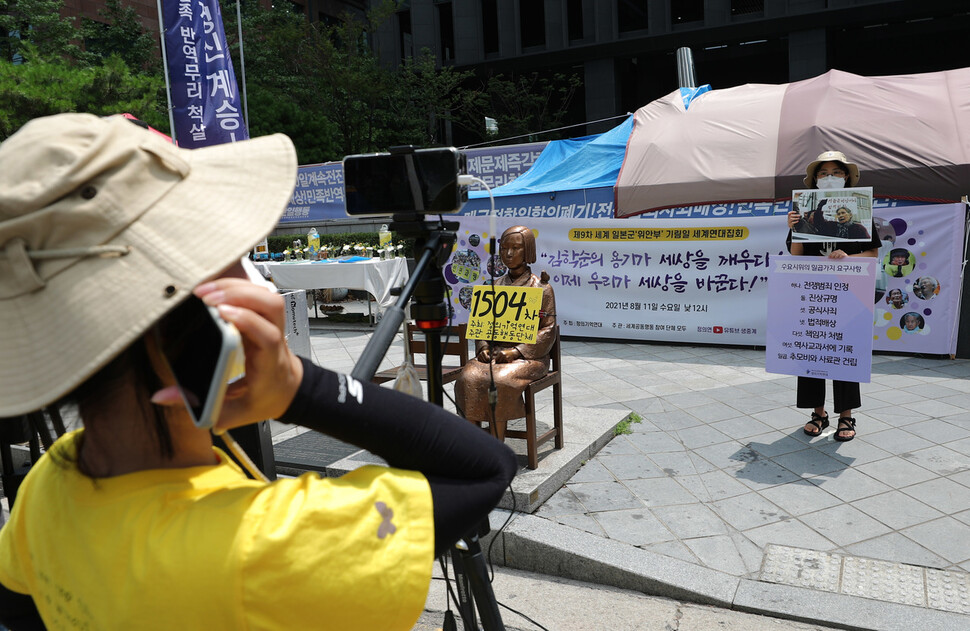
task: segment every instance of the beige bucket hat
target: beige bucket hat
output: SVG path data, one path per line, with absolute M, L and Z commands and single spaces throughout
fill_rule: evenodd
M 94 374 L 190 294 L 194 286 L 231 266 L 274 228 L 292 194 L 296 179 L 296 156 L 291 140 L 280 134 L 192 150 L 178 148 L 121 117 L 102 118 L 87 114 L 63 114 L 32 120 L 0 145 L 0 417 L 23 414 L 54 402 Z
M 815 170 L 819 164 L 832 161 L 843 163 L 847 168 L 849 172 L 849 181 L 846 187 L 855 187 L 860 178 L 860 171 L 857 165 L 849 161 L 843 152 L 837 151 L 825 151 L 819 155 L 817 159 L 809 164 L 806 168 L 806 177 L 803 179 L 804 185 L 810 188 L 814 187 L 814 183 L 813 178 Z

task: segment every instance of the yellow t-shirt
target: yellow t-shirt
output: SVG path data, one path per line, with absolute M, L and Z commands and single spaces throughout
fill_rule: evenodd
M 221 464 L 191 468 L 150 470 L 95 481 L 81 474 L 73 464 L 75 431 L 62 437 L 51 449 L 61 463 L 46 455 L 36 463 L 21 486 L 9 521 L 0 531 L 0 582 L 10 590 L 31 595 L 49 629 L 411 629 L 423 608 L 430 580 L 434 542 L 431 491 L 425 478 L 419 473 L 369 465 L 340 478 L 321 478 L 313 473 L 268 484 L 250 480 L 217 448 Z

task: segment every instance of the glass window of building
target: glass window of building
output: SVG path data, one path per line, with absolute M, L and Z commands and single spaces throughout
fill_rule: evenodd
M 754 14 L 763 14 L 764 10 L 764 0 L 731 0 L 731 16 Z
M 498 15 L 497 0 L 482 0 L 481 6 L 482 14 L 483 46 L 485 55 L 496 54 L 499 52 L 499 38 Z
M 410 10 L 397 12 L 399 42 L 402 60 L 403 61 L 409 58 L 413 57 L 413 40 L 411 26 Z
M 693 22 L 703 22 L 704 18 L 704 0 L 670 0 L 671 17 L 671 21 L 673 25 L 683 24 Z
M 545 45 L 544 0 L 519 0 L 520 37 L 522 48 L 526 49 Z
M 617 0 L 617 20 L 620 33 L 644 30 L 648 28 L 648 15 L 647 8 L 648 2 L 645 0 Z
M 439 48 L 442 62 L 453 61 L 454 57 L 455 46 L 454 41 L 454 30 L 452 6 L 452 2 L 443 2 L 436 5 L 439 31 Z
M 575 41 L 584 39 L 583 0 L 567 0 L 567 19 L 568 37 L 570 41 Z

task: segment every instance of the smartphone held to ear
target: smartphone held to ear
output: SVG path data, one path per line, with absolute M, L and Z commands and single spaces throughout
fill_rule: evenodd
M 235 326 L 222 319 L 215 308 L 206 305 L 196 297 L 192 296 L 164 318 L 156 330 L 160 333 L 159 347 L 173 373 L 189 414 L 197 428 L 210 429 L 219 416 L 228 383 L 244 375 L 244 363 L 241 338 Z

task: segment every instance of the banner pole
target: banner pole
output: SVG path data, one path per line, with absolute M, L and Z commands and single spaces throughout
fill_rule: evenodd
M 241 8 L 241 0 L 236 0 L 237 29 L 239 42 L 240 65 L 242 85 L 242 100 L 244 119 L 247 132 L 251 129 L 249 122 L 248 107 L 248 97 L 246 85 L 246 76 L 244 56 L 242 28 Z
M 165 29 L 163 19 L 162 0 L 156 0 L 159 24 L 159 34 L 161 49 L 164 73 L 166 87 L 167 109 L 170 125 L 170 135 L 173 144 L 177 145 L 176 130 L 174 122 L 173 109 L 167 57 L 167 51 L 165 37 Z
M 957 307 L 951 330 L 951 339 L 956 338 L 955 348 L 955 352 L 950 353 L 950 359 L 963 358 L 968 356 L 965 352 L 966 341 L 961 346 L 960 331 L 961 312 L 963 312 L 965 307 L 964 302 L 966 290 L 966 269 L 970 244 L 970 199 L 965 195 L 960 199 L 963 205 L 964 215 L 964 220 L 963 259 L 960 266 L 959 283 L 960 295 L 956 303 Z

